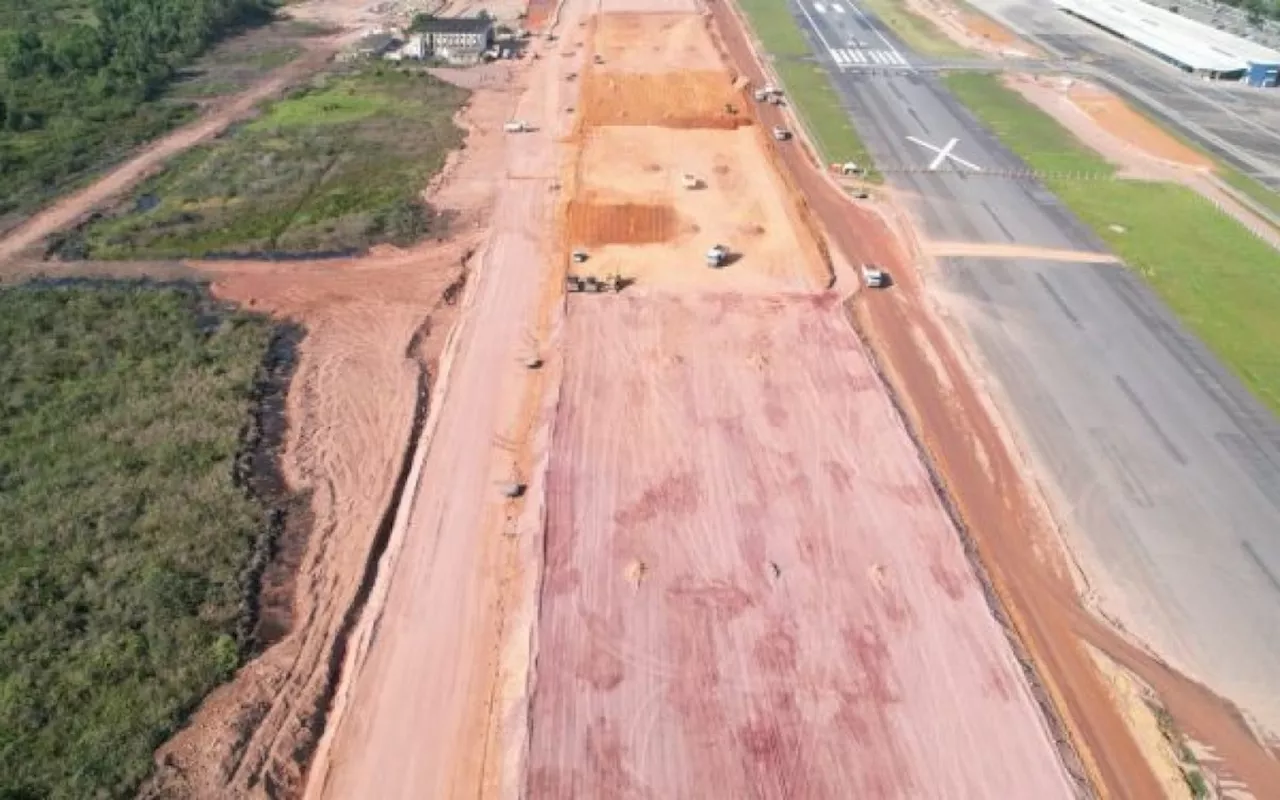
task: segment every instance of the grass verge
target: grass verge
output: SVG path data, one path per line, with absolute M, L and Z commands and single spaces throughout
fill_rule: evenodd
M 1270 189 L 1259 182 L 1219 160 L 1215 159 L 1217 165 L 1215 170 L 1223 181 L 1233 188 L 1273 214 L 1280 217 L 1280 194 Z
M 1280 280 L 1280 254 L 1188 187 L 1167 183 L 1128 181 L 1078 181 L 1051 177 L 1044 182 L 1132 268 L 1140 272 L 1193 333 L 1202 339 L 1264 404 L 1280 415 L 1280 352 L 1274 345 L 1280 338 Z M 1050 173 L 1063 171 L 1112 172 L 1111 166 L 1043 112 L 990 75 L 968 73 L 947 75 L 948 88 L 992 131 L 1033 169 Z
M 812 53 L 809 43 L 792 17 L 784 0 L 737 0 L 757 38 L 775 59 L 774 67 L 790 102 L 797 111 L 819 150 L 824 163 L 855 162 L 868 170 L 868 180 L 879 180 L 866 147 L 858 135 L 825 69 L 811 59 Z
M 250 413 L 253 384 L 272 332 L 268 320 L 217 307 L 195 288 L 81 284 L 25 286 L 0 291 L 0 552 L 0 795 L 4 797 L 127 797 L 150 770 L 153 750 L 172 733 L 207 692 L 234 672 L 246 645 L 236 634 L 244 619 L 245 568 L 267 522 L 267 511 L 238 486 L 232 471 Z
M 64 257 L 161 259 L 224 254 L 308 254 L 353 251 L 378 243 L 408 244 L 430 231 L 435 219 L 419 195 L 430 177 L 441 168 L 448 152 L 462 144 L 462 132 L 451 121 L 467 93 L 424 74 L 411 74 L 380 66 L 322 76 L 284 100 L 270 104 L 258 119 L 217 140 L 183 154 L 108 215 L 60 239 L 53 248 Z
M 920 54 L 941 58 L 957 58 L 972 57 L 973 53 L 950 39 L 930 20 L 906 8 L 902 0 L 860 0 L 879 19 L 886 24 L 908 47 Z M 872 46 L 878 41 L 872 37 Z

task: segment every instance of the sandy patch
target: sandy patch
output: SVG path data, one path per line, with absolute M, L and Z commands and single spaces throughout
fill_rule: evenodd
M 601 69 L 610 72 L 665 73 L 680 71 L 721 71 L 725 68 L 708 35 L 705 20 L 702 16 L 683 14 L 606 14 L 597 19 L 593 49 L 604 61 Z
M 626 73 L 592 70 L 583 78 L 582 119 L 587 126 L 626 126 L 649 125 L 677 128 L 711 128 L 730 129 L 750 124 L 751 120 L 740 92 L 735 89 L 728 73 L 721 71 L 690 71 L 675 73 Z
M 1076 81 L 1067 90 L 1067 97 L 1099 126 L 1118 139 L 1126 142 L 1153 157 L 1174 163 L 1197 168 L 1212 168 L 1213 164 L 1208 158 L 1178 140 L 1109 92 L 1087 83 Z
M 603 127 L 588 132 L 579 166 L 578 213 L 570 213 L 568 236 L 574 248 L 595 243 L 588 263 L 574 266 L 574 273 L 604 275 L 619 273 L 645 286 L 806 288 L 821 285 L 822 255 L 815 240 L 804 225 L 793 195 L 769 164 L 762 132 L 754 126 L 732 130 L 670 130 L 642 127 Z M 709 269 L 704 262 L 705 251 L 717 243 L 729 248 L 735 259 L 722 269 Z M 699 189 L 683 189 L 682 176 L 687 173 L 699 180 Z
M 1150 704 L 1154 698 L 1154 693 L 1137 679 L 1095 648 L 1086 646 L 1106 684 L 1115 706 L 1120 712 L 1167 798 L 1190 798 L 1191 794 L 1178 763 L 1178 757 L 1162 730 Z

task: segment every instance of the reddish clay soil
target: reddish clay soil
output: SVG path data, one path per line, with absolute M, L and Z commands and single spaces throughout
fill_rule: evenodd
M 563 79 L 578 64 L 554 57 L 535 39 L 539 59 L 526 59 L 520 85 L 497 99 L 507 116 L 531 121 L 532 133 L 502 135 L 500 117 L 485 128 L 498 136 L 500 154 L 470 179 L 496 193 L 485 239 L 462 303 L 464 309 L 442 358 L 441 387 L 410 460 L 385 551 L 370 582 L 368 601 L 353 631 L 326 729 L 309 775 L 305 796 L 344 798 L 472 798 L 498 791 L 506 763 L 501 729 L 508 673 L 524 677 L 529 650 L 525 634 L 523 657 L 507 664 L 503 649 L 515 623 L 509 610 L 526 574 L 521 546 L 531 538 L 516 535 L 516 521 L 526 503 L 536 508 L 538 488 L 528 473 L 527 397 L 544 374 L 525 365 L 529 354 L 538 352 L 540 299 L 551 274 L 552 213 L 559 203 L 560 139 L 571 132 L 563 109 L 574 104 L 574 83 Z M 529 484 L 523 497 L 508 498 L 502 489 L 506 483 Z M 572 20 L 576 4 L 570 0 L 564 13 Z
M 604 60 L 605 69 L 615 72 L 638 73 L 655 73 L 724 71 L 724 63 L 706 32 L 706 21 L 701 15 L 689 13 L 670 14 L 652 13 L 635 14 L 607 13 L 596 18 L 593 48 Z
M 750 117 L 745 113 L 742 95 L 733 87 L 731 76 L 722 71 L 690 71 L 675 73 L 632 73 L 593 68 L 583 78 L 581 114 L 584 124 L 590 127 L 607 126 L 658 126 L 670 128 L 713 128 L 730 129 L 750 124 Z M 730 113 L 729 107 L 735 108 L 737 113 Z
M 634 293 L 569 301 L 565 365 L 548 480 L 546 552 L 531 733 L 528 788 L 530 797 L 795 797 L 982 796 L 994 786 L 1017 786 L 1028 798 L 1072 797 L 1055 745 L 918 457 L 835 294 L 791 297 Z
M 611 244 L 646 244 L 666 242 L 674 238 L 678 232 L 679 218 L 669 205 L 634 203 L 605 203 L 575 200 L 569 204 L 567 225 L 573 240 L 589 247 Z
M 291 598 L 286 616 L 297 622 L 288 634 L 206 699 L 191 723 L 156 753 L 158 769 L 141 796 L 244 797 L 267 785 L 274 794 L 295 795 L 301 790 L 306 754 L 313 750 L 319 734 L 316 724 L 328 702 L 337 641 L 363 578 L 366 561 L 392 493 L 415 416 L 424 410 L 426 386 L 452 318 L 467 245 L 460 241 L 425 254 L 372 257 L 360 263 L 204 264 L 198 268 L 214 281 L 215 294 L 251 308 L 298 321 L 307 328 L 287 402 L 288 435 L 281 461 L 289 487 L 309 496 L 313 525 L 305 540 L 285 544 L 300 551 L 293 580 L 264 589 Z
M 275 71 L 246 91 L 210 106 L 201 118 L 157 140 L 86 188 L 58 200 L 0 238 L 0 265 L 41 244 L 45 237 L 73 225 L 161 168 L 168 159 L 218 134 L 233 122 L 250 114 L 257 105 L 324 65 L 338 48 L 339 39 L 303 39 L 311 49 L 301 57 Z
M 820 239 L 811 231 L 802 198 L 782 175 L 770 167 L 770 149 L 760 128 L 755 124 L 734 130 L 673 130 L 655 127 L 603 127 L 587 130 L 575 169 L 574 198 L 567 219 L 567 234 L 572 247 L 595 247 L 587 264 L 573 265 L 573 272 L 601 276 L 618 273 L 643 285 L 711 289 L 796 289 L 825 287 L 830 273 Z M 733 254 L 733 263 L 723 270 L 708 269 L 703 258 L 713 244 L 724 244 Z M 698 181 L 695 189 L 684 188 L 681 178 L 688 173 Z M 627 215 L 614 211 L 600 213 L 599 208 L 628 209 Z
M 913 241 L 906 225 L 895 222 L 893 230 L 878 216 L 852 204 L 821 171 L 817 161 L 798 148 L 784 148 L 784 159 L 834 243 L 849 262 L 868 260 L 891 266 L 896 289 L 857 301 L 856 315 L 956 505 L 982 563 L 1099 793 L 1124 798 L 1162 797 L 1162 793 L 1082 646 L 1083 637 L 1154 687 L 1182 730 L 1212 747 L 1223 760 L 1220 769 L 1247 782 L 1258 797 L 1280 793 L 1277 763 L 1245 728 L 1234 709 L 1202 687 L 1172 672 L 1101 624 L 1080 605 L 1060 543 L 1038 494 L 970 375 L 949 335 L 932 313 L 912 256 L 900 243 Z M 731 60 L 756 81 L 765 79 L 736 12 L 719 0 L 710 5 Z M 761 110 L 767 124 L 782 114 L 770 108 Z

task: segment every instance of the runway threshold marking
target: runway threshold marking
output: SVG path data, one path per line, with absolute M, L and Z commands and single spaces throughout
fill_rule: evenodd
M 977 172 L 982 171 L 980 167 L 952 153 L 959 140 L 953 137 L 941 148 L 913 136 L 906 136 L 908 141 L 933 151 L 937 155 L 928 166 L 928 170 L 937 170 L 945 161 L 949 160 Z

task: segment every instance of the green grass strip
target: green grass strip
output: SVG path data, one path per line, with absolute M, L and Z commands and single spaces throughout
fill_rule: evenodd
M 885 23 L 908 47 L 920 54 L 942 58 L 956 58 L 971 57 L 973 53 L 947 37 L 933 21 L 906 8 L 902 0 L 860 0 L 880 21 Z M 872 37 L 870 42 L 874 45 L 878 40 Z
M 815 61 L 810 60 L 813 54 L 810 45 L 793 18 L 784 0 L 738 0 L 756 36 L 775 59 L 774 67 L 791 104 L 798 112 L 818 148 L 825 163 L 855 162 L 868 170 L 868 179 L 878 181 L 869 153 L 854 127 L 825 69 Z
M 1130 267 L 1140 272 L 1187 327 L 1204 341 L 1264 404 L 1280 415 L 1280 279 L 1280 253 L 1189 188 L 1171 183 L 1128 181 L 1079 181 L 1049 177 L 1045 182 L 1073 212 L 1099 234 Z M 947 75 L 946 82 L 954 94 L 1017 155 L 1040 172 L 1109 171 L 1113 169 L 1049 116 L 1000 82 L 996 76 L 967 73 Z

